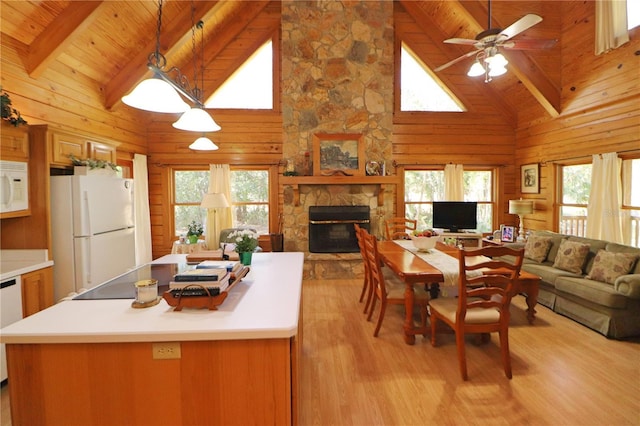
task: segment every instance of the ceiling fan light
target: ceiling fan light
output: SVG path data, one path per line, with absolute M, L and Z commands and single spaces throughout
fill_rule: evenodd
M 500 53 L 498 53 L 491 58 L 490 62 L 489 62 L 491 67 L 505 67 L 508 63 L 507 59 Z
M 485 74 L 485 68 L 477 61 L 472 64 L 467 74 L 470 77 L 475 77 L 480 76 Z
M 203 136 L 196 139 L 193 143 L 189 145 L 189 148 L 193 150 L 204 151 L 210 151 L 219 150 L 218 146 L 213 143 L 210 139 L 203 135 Z
M 489 76 L 494 77 L 496 77 L 505 74 L 507 71 L 506 67 L 502 66 L 491 66 L 489 72 Z
M 220 130 L 221 128 L 213 119 L 207 111 L 202 108 L 195 106 L 184 113 L 179 120 L 173 123 L 173 127 L 181 130 L 203 132 L 214 132 Z
M 137 85 L 129 94 L 122 97 L 122 101 L 129 106 L 147 111 L 163 113 L 181 113 L 189 110 L 189 105 L 185 103 L 177 92 L 171 85 L 159 78 L 153 77 L 144 80 Z

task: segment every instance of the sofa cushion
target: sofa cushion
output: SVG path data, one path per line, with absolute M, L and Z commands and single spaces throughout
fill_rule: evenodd
M 553 263 L 557 254 L 559 247 L 561 241 L 568 237 L 562 234 L 557 233 L 550 231 L 536 231 L 530 235 L 533 235 L 543 237 L 550 237 L 552 242 L 551 246 L 547 255 L 547 260 Z
M 542 264 L 534 262 L 530 260 L 524 264 L 523 262 L 522 270 L 529 272 L 538 276 L 540 276 L 542 282 L 547 284 L 552 287 L 555 287 L 555 282 L 557 278 L 563 276 L 576 277 L 580 278 L 583 276 L 580 274 L 575 274 L 570 272 L 555 268 L 549 264 L 546 263 Z
M 633 274 L 640 274 L 640 248 L 624 245 L 616 243 L 611 243 L 607 243 L 607 244 L 605 249 L 609 252 L 622 253 L 633 253 L 637 255 L 639 260 L 636 263 L 634 267 L 631 272 Z
M 626 309 L 632 299 L 616 291 L 613 286 L 597 281 L 590 280 L 585 278 L 569 277 L 558 277 L 555 282 L 556 290 L 559 292 L 570 294 L 574 300 L 578 298 L 603 306 L 616 309 Z
M 553 265 L 553 267 L 577 274 L 581 273 L 586 260 L 590 245 L 564 239 L 561 243 Z
M 621 253 L 609 252 L 605 250 L 600 250 L 595 257 L 592 267 L 586 278 L 598 281 L 605 282 L 612 285 L 618 277 L 629 273 L 633 267 L 638 256 L 633 253 Z
M 584 237 L 570 236 L 567 239 L 572 242 L 575 242 L 589 245 L 589 251 L 585 262 L 582 269 L 583 271 L 583 275 L 586 275 L 588 271 L 590 271 L 595 257 L 598 251 L 606 248 L 607 242 L 603 240 L 593 239 L 588 238 Z
M 544 262 L 551 247 L 552 241 L 551 237 L 546 237 L 534 235 L 531 235 L 526 242 L 525 247 L 524 257 L 535 261 L 539 263 Z

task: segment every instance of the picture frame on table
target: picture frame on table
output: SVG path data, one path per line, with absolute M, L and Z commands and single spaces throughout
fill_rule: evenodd
M 515 226 L 501 225 L 500 230 L 501 234 L 500 241 L 503 242 L 514 242 L 516 237 Z
M 539 177 L 539 163 L 531 163 L 533 164 L 521 165 L 521 193 L 534 193 L 536 194 L 540 192 L 539 185 L 540 178 Z
M 365 176 L 365 154 L 364 139 L 362 134 L 337 133 L 336 134 L 324 133 L 317 133 L 313 135 L 313 175 L 320 175 L 329 176 L 334 175 L 357 176 Z

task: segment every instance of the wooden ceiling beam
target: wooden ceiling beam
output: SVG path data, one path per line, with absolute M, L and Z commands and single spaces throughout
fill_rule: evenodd
M 104 88 L 104 102 L 105 108 L 110 109 L 121 102 L 121 98 L 142 80 L 150 75 L 147 65 L 149 54 L 155 51 L 156 40 L 154 35 L 147 44 L 144 49 L 140 49 L 138 52 Z M 168 66 L 177 66 L 169 60 L 182 49 L 184 45 L 191 42 L 192 29 L 191 11 L 169 19 L 165 18 L 167 25 L 163 21 L 162 39 L 169 48 L 161 53 L 167 58 Z M 205 20 L 220 1 L 195 1 L 194 21 Z
M 74 1 L 60 14 L 38 35 L 28 47 L 27 55 L 22 59 L 26 70 L 29 76 L 34 79 L 40 77 L 42 73 L 53 60 L 73 42 L 74 35 L 82 33 L 86 29 L 92 24 L 98 15 L 96 11 L 103 2 L 102 1 Z
M 514 50 L 502 49 L 502 53 L 507 57 L 509 61 L 508 70 L 512 71 L 551 117 L 555 117 L 559 116 L 561 109 L 561 98 L 560 91 L 531 58 L 530 56 L 522 51 Z M 477 1 L 466 1 L 460 4 L 468 13 L 470 24 L 479 26 L 481 30 L 486 29 L 478 22 L 486 22 L 488 11 L 483 2 L 479 0 Z M 511 23 L 501 22 L 492 12 L 492 27 L 496 28 L 506 28 L 505 24 L 511 25 Z

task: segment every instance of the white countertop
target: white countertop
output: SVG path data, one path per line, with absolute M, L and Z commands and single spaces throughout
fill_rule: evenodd
M 4 249 L 0 251 L 0 281 L 27 273 L 50 266 L 54 264 L 52 260 L 48 260 L 48 251 L 45 249 Z
M 225 340 L 284 338 L 292 337 L 297 333 L 301 298 L 304 254 L 300 252 L 279 252 L 275 253 L 254 253 L 250 273 L 229 292 L 225 301 L 215 310 L 185 308 L 178 313 L 162 299 L 158 305 L 149 308 L 137 309 L 131 307 L 132 299 L 108 300 L 66 300 L 0 330 L 0 342 L 5 343 L 78 343 Z M 178 260 L 184 262 L 187 255 L 166 255 L 153 263 L 174 263 Z

